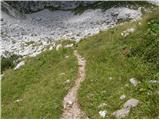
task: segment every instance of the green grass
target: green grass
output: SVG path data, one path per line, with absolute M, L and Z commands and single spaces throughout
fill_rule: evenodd
M 4 74 L 5 74 L 3 79 L 2 80 L 2 118 L 60 118 L 63 108 L 63 99 L 66 94 L 68 90 L 72 85 L 74 81 L 77 76 L 78 69 L 77 60 L 73 54 L 73 49 L 68 49 L 62 48 L 58 51 L 54 50 L 45 52 L 41 54 L 34 58 L 29 58 L 26 60 L 26 64 L 19 69 L 15 71 L 11 69 L 6 70 Z M 71 83 L 66 83 L 64 82 L 69 79 Z M 18 100 L 23 100 L 19 102 L 15 101 Z M 69 56 L 69 58 L 65 58 L 65 56 Z
M 100 118 L 99 113 L 97 113 L 101 110 L 105 110 L 109 111 L 106 118 L 114 118 L 112 115 L 113 112 L 119 109 L 123 106 L 124 102 L 131 98 L 135 98 L 140 101 L 137 107 L 132 109 L 128 117 L 125 118 L 158 118 L 159 109 L 158 108 L 159 104 L 158 102 L 159 98 L 158 91 L 158 83 L 149 83 L 148 80 L 158 80 L 158 24 L 158 10 L 156 10 L 151 13 L 142 17 L 144 18 L 138 22 L 142 24 L 140 26 L 137 22 L 127 22 L 123 24 L 93 36 L 86 39 L 82 40 L 78 46 L 78 50 L 81 55 L 85 57 L 87 61 L 86 72 L 86 80 L 83 82 L 79 91 L 79 99 L 81 107 L 85 111 L 89 118 Z M 121 37 L 121 32 L 129 28 L 135 28 L 135 32 L 131 34 L 126 37 Z M 139 83 L 135 88 L 129 81 L 130 78 L 136 78 Z M 105 103 L 108 105 L 103 108 L 97 108 L 101 103 Z M 124 94 L 126 95 L 126 100 L 120 100 L 120 96 Z M 112 80 L 108 79 L 112 76 Z

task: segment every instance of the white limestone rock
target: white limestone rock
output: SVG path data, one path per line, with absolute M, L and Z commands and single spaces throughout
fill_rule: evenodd
M 72 101 L 67 101 L 67 106 L 70 107 L 74 104 L 73 103 Z
M 56 47 L 56 51 L 58 51 L 61 47 L 62 49 L 62 44 L 58 44 Z
M 116 111 L 112 113 L 112 115 L 119 119 L 122 118 L 124 118 L 129 114 L 130 110 L 131 109 L 126 108 L 122 108 L 122 109 Z
M 136 79 L 134 78 L 132 78 L 129 80 L 132 85 L 136 87 L 138 83 Z
M 70 83 L 70 80 L 69 79 L 65 81 L 65 85 L 66 84 Z
M 120 98 L 120 100 L 123 100 L 127 97 L 125 95 L 121 95 Z
M 107 111 L 105 110 L 101 111 L 99 111 L 99 113 L 100 117 L 105 118 L 107 114 Z
M 44 51 L 42 49 L 46 48 L 52 44 L 53 44 L 58 40 L 65 38 L 66 39 L 72 39 L 76 41 L 76 42 L 80 41 L 80 39 L 93 35 L 101 31 L 112 27 L 115 26 L 120 18 L 125 19 L 127 19 L 127 17 L 131 19 L 138 19 L 141 15 L 138 10 L 133 10 L 128 8 L 122 7 L 118 7 L 116 8 L 111 8 L 105 11 L 100 10 L 102 9 L 88 10 L 84 11 L 83 13 L 79 15 L 75 15 L 72 11 L 64 11 L 58 10 L 53 12 L 46 9 L 45 9 L 41 11 L 30 14 L 26 14 L 26 18 L 24 19 L 17 19 L 13 18 L 7 14 L 2 11 L 1 15 L 3 20 L 2 23 L 2 38 L 1 42 L 2 46 L 2 55 L 5 55 L 7 51 L 14 54 L 18 55 L 27 56 L 33 56 L 38 55 L 33 53 L 39 53 Z M 34 41 L 34 46 L 26 46 L 26 41 Z M 37 50 L 37 46 L 42 46 L 41 50 L 38 48 Z M 112 16 L 114 15 L 115 17 Z M 67 46 L 70 47 L 72 46 Z
M 123 106 L 125 108 L 132 108 L 137 106 L 139 102 L 139 100 L 132 98 L 133 99 L 129 99 L 128 102 L 127 100 Z
M 73 44 L 67 44 L 69 45 L 65 45 L 64 48 L 69 48 L 73 47 Z
M 134 32 L 136 30 L 134 28 L 130 28 L 126 30 L 121 33 L 122 34 L 120 35 L 125 37 L 129 35 L 129 34 Z
M 19 99 L 15 100 L 16 103 L 18 103 L 22 101 L 22 99 Z
M 18 63 L 14 69 L 15 70 L 19 69 L 19 68 L 25 64 L 25 62 L 24 61 L 20 61 L 22 62 Z
M 65 56 L 65 58 L 69 58 L 69 56 Z
M 133 108 L 137 106 L 139 102 L 139 100 L 133 98 L 131 99 L 130 99 L 124 103 L 123 108 L 120 109 L 115 111 L 115 112 L 112 113 L 113 116 L 119 119 L 122 118 L 126 118 L 124 117 L 128 116 L 129 112 L 130 112 L 131 108 Z

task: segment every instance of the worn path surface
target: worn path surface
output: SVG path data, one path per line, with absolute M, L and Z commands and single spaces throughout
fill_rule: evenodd
M 75 49 L 74 54 L 77 58 L 79 67 L 77 79 L 76 78 L 74 86 L 70 89 L 68 93 L 64 98 L 63 105 L 64 103 L 64 108 L 62 118 L 67 119 L 74 119 L 87 118 L 83 111 L 82 111 L 78 102 L 77 93 L 78 90 L 80 86 L 80 84 L 85 78 L 85 67 L 86 63 L 85 59 L 81 57 L 77 51 Z

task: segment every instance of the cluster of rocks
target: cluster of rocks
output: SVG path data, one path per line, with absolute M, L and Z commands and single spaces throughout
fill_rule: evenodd
M 127 117 L 130 112 L 131 109 L 135 107 L 139 104 L 139 100 L 135 99 L 136 98 L 132 98 L 128 100 L 123 104 L 122 108 L 117 110 L 110 115 L 114 116 L 115 118 L 119 118 L 118 119 Z M 105 109 L 107 106 L 107 104 L 105 103 L 101 103 L 98 107 L 99 110 L 100 108 L 99 114 L 101 118 L 106 118 L 108 114 L 107 110 Z M 129 81 L 135 88 L 138 84 L 138 83 L 137 79 L 133 78 L 130 78 Z M 124 95 L 121 95 L 119 99 L 123 101 L 127 100 L 126 99 L 126 95 L 122 94 Z M 113 78 L 111 77 L 108 78 L 111 80 L 110 78 Z
M 90 36 L 97 33 L 102 30 L 115 26 L 120 19 L 135 19 L 133 20 L 139 19 L 141 15 L 141 11 L 131 9 L 123 7 L 118 7 L 120 8 L 112 8 L 105 11 L 103 11 L 100 9 L 90 10 L 86 10 L 83 14 L 79 15 L 75 15 L 73 12 L 69 11 L 63 11 L 59 10 L 55 11 L 50 11 L 46 9 L 43 10 L 35 13 L 24 15 L 27 17 L 24 19 L 19 19 L 11 17 L 11 16 L 4 12 L 2 12 L 1 26 L 2 28 L 2 38 L 1 42 L 2 46 L 2 55 L 5 56 L 6 51 L 13 54 L 24 56 L 34 56 L 40 53 L 44 50 L 49 46 L 55 47 L 55 42 L 60 39 L 69 39 L 74 40 L 78 42 L 79 40 L 88 36 Z M 27 44 L 28 42 L 33 43 L 31 44 Z
M 134 32 L 136 30 L 134 28 L 130 28 L 126 30 L 121 33 L 121 36 L 125 37 L 129 35 L 129 34 Z

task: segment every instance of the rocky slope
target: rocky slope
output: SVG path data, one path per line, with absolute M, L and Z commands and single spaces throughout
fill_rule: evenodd
M 136 10 L 125 7 L 114 7 L 103 11 L 100 9 L 89 9 L 79 15 L 76 15 L 70 10 L 75 8 L 81 4 L 86 5 L 91 4 L 94 2 L 87 3 L 89 2 L 52 2 L 52 4 L 49 2 L 37 2 L 35 8 L 33 2 L 28 2 L 25 5 L 24 2 L 10 2 L 4 4 L 6 5 L 2 4 L 2 12 L 1 25 L 2 29 L 1 33 L 2 37 L 1 44 L 2 53 L 1 54 L 5 57 L 9 56 L 10 54 L 14 54 L 24 56 L 34 56 L 49 48 L 52 49 L 55 45 L 55 41 L 61 39 L 69 39 L 78 41 L 82 38 L 95 34 L 102 30 L 115 26 L 120 20 L 132 20 L 130 19 L 136 20 L 140 18 L 142 14 L 141 11 L 141 7 Z M 52 11 L 45 9 L 51 6 L 55 7 L 60 9 Z M 20 5 L 19 10 L 17 5 Z M 29 11 L 32 12 L 29 15 Z M 40 9 L 44 9 L 40 11 Z

